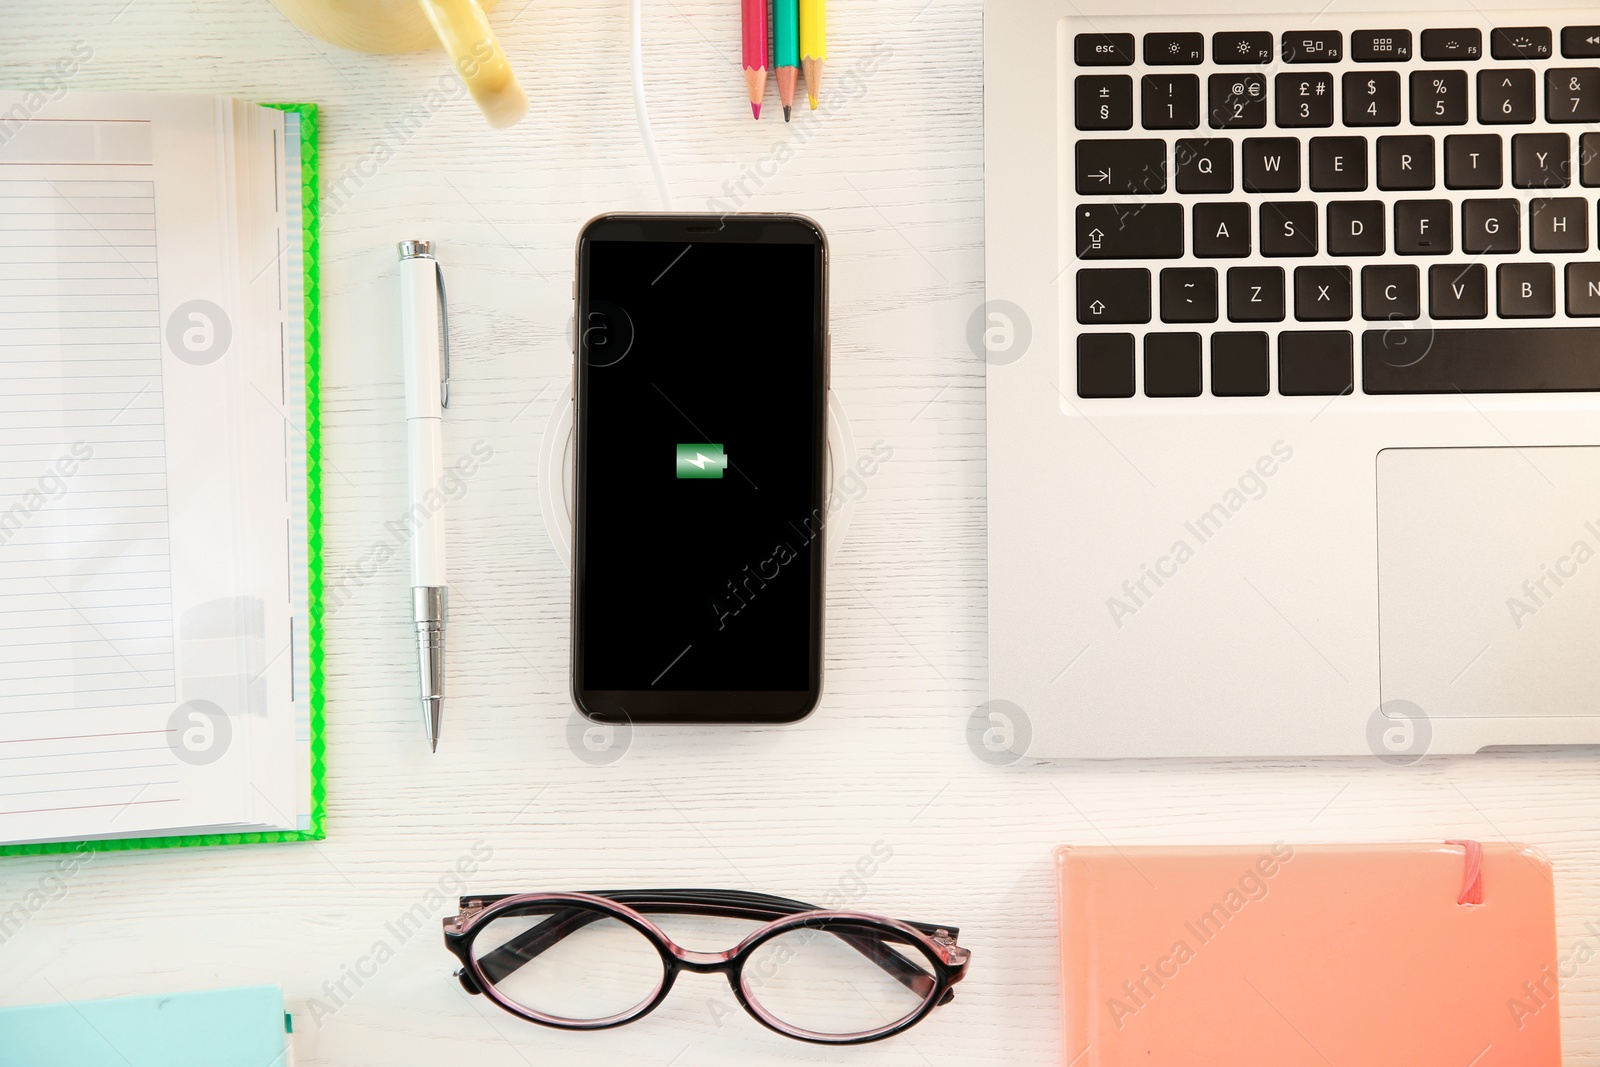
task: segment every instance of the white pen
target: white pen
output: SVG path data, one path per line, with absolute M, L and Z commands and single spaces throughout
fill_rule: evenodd
M 410 511 L 406 522 L 411 531 L 411 580 L 414 620 L 417 634 L 422 708 L 426 735 L 433 751 L 437 750 L 441 724 L 444 686 L 444 628 L 446 609 L 446 571 L 443 509 L 434 507 L 443 470 L 442 412 L 448 404 L 449 342 L 443 277 L 429 241 L 412 240 L 399 243 L 400 262 L 402 346 L 404 363 Z

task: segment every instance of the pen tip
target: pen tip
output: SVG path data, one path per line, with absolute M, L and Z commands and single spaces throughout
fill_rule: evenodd
M 438 741 L 437 737 L 430 740 L 431 751 L 437 753 Z
M 808 97 L 810 109 L 814 111 L 818 109 L 818 98 L 814 95 L 809 95 Z
M 761 107 L 760 103 L 752 102 L 751 107 L 754 118 L 759 120 L 760 116 Z
M 791 116 L 792 108 L 788 106 L 783 107 L 784 117 L 786 123 L 791 121 Z

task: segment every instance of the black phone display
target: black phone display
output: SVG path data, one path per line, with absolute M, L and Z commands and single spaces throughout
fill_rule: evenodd
M 595 720 L 785 722 L 804 717 L 820 697 L 826 434 L 826 247 L 816 224 L 794 216 L 609 216 L 591 222 L 580 237 L 578 258 L 576 403 L 577 455 L 574 544 L 573 691 L 578 707 Z

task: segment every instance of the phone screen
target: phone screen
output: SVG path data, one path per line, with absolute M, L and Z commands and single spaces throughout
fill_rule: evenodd
M 698 241 L 687 233 L 684 240 L 588 240 L 580 325 L 578 589 L 578 690 L 614 692 L 802 692 L 813 689 L 820 629 L 821 465 L 824 433 L 818 241 Z

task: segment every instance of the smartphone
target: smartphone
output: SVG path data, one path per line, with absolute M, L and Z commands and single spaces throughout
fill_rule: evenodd
M 822 670 L 828 365 L 827 245 L 819 225 L 798 215 L 606 215 L 588 222 L 578 239 L 574 336 L 576 457 L 573 531 L 572 692 L 578 709 L 595 721 L 785 723 L 807 716 L 820 699 Z

